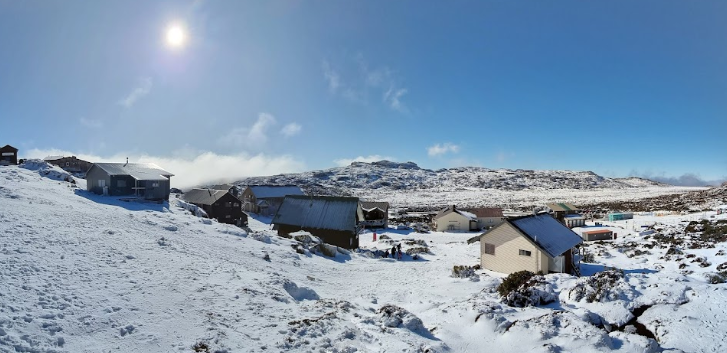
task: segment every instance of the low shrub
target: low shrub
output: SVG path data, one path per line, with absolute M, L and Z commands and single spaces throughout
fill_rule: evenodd
M 517 307 L 535 306 L 549 303 L 555 301 L 557 297 L 554 290 L 550 284 L 546 283 L 544 276 L 527 271 L 520 271 L 511 274 L 503 280 L 503 282 L 497 287 L 497 291 L 500 295 L 503 302 L 508 306 Z

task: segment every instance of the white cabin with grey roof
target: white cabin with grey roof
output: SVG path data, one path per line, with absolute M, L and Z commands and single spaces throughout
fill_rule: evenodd
M 582 238 L 557 220 L 547 214 L 541 214 L 509 219 L 480 236 L 481 255 L 481 266 L 486 269 L 507 274 L 525 270 L 535 273 L 541 272 L 546 274 L 551 272 L 574 273 L 578 274 L 579 266 L 572 252 L 573 248 L 582 242 Z

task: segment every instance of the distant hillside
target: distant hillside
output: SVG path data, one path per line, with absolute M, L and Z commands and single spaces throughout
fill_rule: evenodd
M 294 184 L 298 185 L 311 194 L 353 195 L 362 190 L 392 191 L 432 189 L 451 189 L 466 188 L 495 189 L 509 191 L 540 189 L 574 189 L 578 190 L 601 189 L 625 189 L 669 185 L 641 178 L 609 178 L 600 176 L 590 171 L 489 169 L 480 167 L 462 167 L 434 170 L 424 169 L 412 162 L 399 163 L 388 161 L 369 162 L 355 162 L 348 166 L 300 173 L 248 178 L 234 183 L 238 185 L 271 184 L 276 185 Z
M 639 200 L 617 201 L 600 202 L 583 205 L 586 208 L 598 208 L 614 210 L 642 211 L 665 210 L 682 211 L 709 210 L 718 205 L 727 204 L 727 183 L 723 183 L 721 186 L 702 190 L 697 190 L 684 193 L 666 195 L 644 198 Z

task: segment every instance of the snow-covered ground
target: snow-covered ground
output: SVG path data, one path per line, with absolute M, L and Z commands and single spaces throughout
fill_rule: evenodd
M 570 352 L 652 352 L 657 350 L 727 352 L 722 336 L 727 332 L 727 284 L 710 284 L 705 274 L 716 272 L 727 259 L 725 243 L 716 243 L 714 248 L 690 249 L 687 243 L 667 257 L 671 244 L 661 248 L 653 236 L 639 236 L 640 226 L 660 222 L 660 234 L 680 236 L 686 224 L 680 220 L 712 219 L 713 213 L 663 217 L 638 217 L 634 220 L 608 223 L 618 233 L 618 239 L 587 246 L 595 262 L 582 265 L 585 273 L 595 274 L 607 266 L 622 268 L 624 274 L 589 304 L 589 278 L 561 274 L 547 275 L 544 288 L 559 300 L 541 307 L 515 308 L 502 304 L 495 288 L 502 280 L 502 275 L 481 270 L 469 278 L 452 278 L 452 266 L 479 264 L 479 245 L 465 243 L 474 233 L 417 233 L 388 229 L 374 242 L 370 231 L 361 235 L 362 250 L 330 258 L 304 250 L 296 253 L 297 241 L 275 236 L 266 223 L 250 218 L 250 231 L 196 217 L 172 200 L 168 204 L 136 203 L 86 193 L 82 179 L 75 188 L 58 169 L 41 166 L 0 168 L 0 352 L 194 352 L 276 352 L 280 351 L 325 352 Z M 374 257 L 372 249 L 388 249 L 401 242 L 403 249 L 429 248 L 417 261 L 407 254 L 402 260 Z M 657 340 L 651 340 L 636 332 L 642 324 Z M 634 312 L 640 315 L 634 325 Z

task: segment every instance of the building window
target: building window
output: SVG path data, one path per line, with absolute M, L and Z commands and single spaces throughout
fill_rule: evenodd
M 495 255 L 495 244 L 485 243 L 485 254 L 494 255 Z
M 225 218 L 231 218 L 231 215 L 226 215 Z
M 159 183 L 157 182 L 153 182 L 152 185 L 152 187 L 159 187 Z
M 232 207 L 232 202 L 226 202 L 225 207 Z
M 71 163 L 67 162 L 64 164 L 68 167 L 70 164 Z
M 532 255 L 531 251 L 524 250 L 520 249 L 519 251 L 519 255 L 524 256 L 530 256 Z
M 126 180 L 117 180 L 117 187 L 121 188 L 126 187 Z
M 234 207 L 240 207 L 240 204 L 236 202 L 235 204 L 234 202 Z

